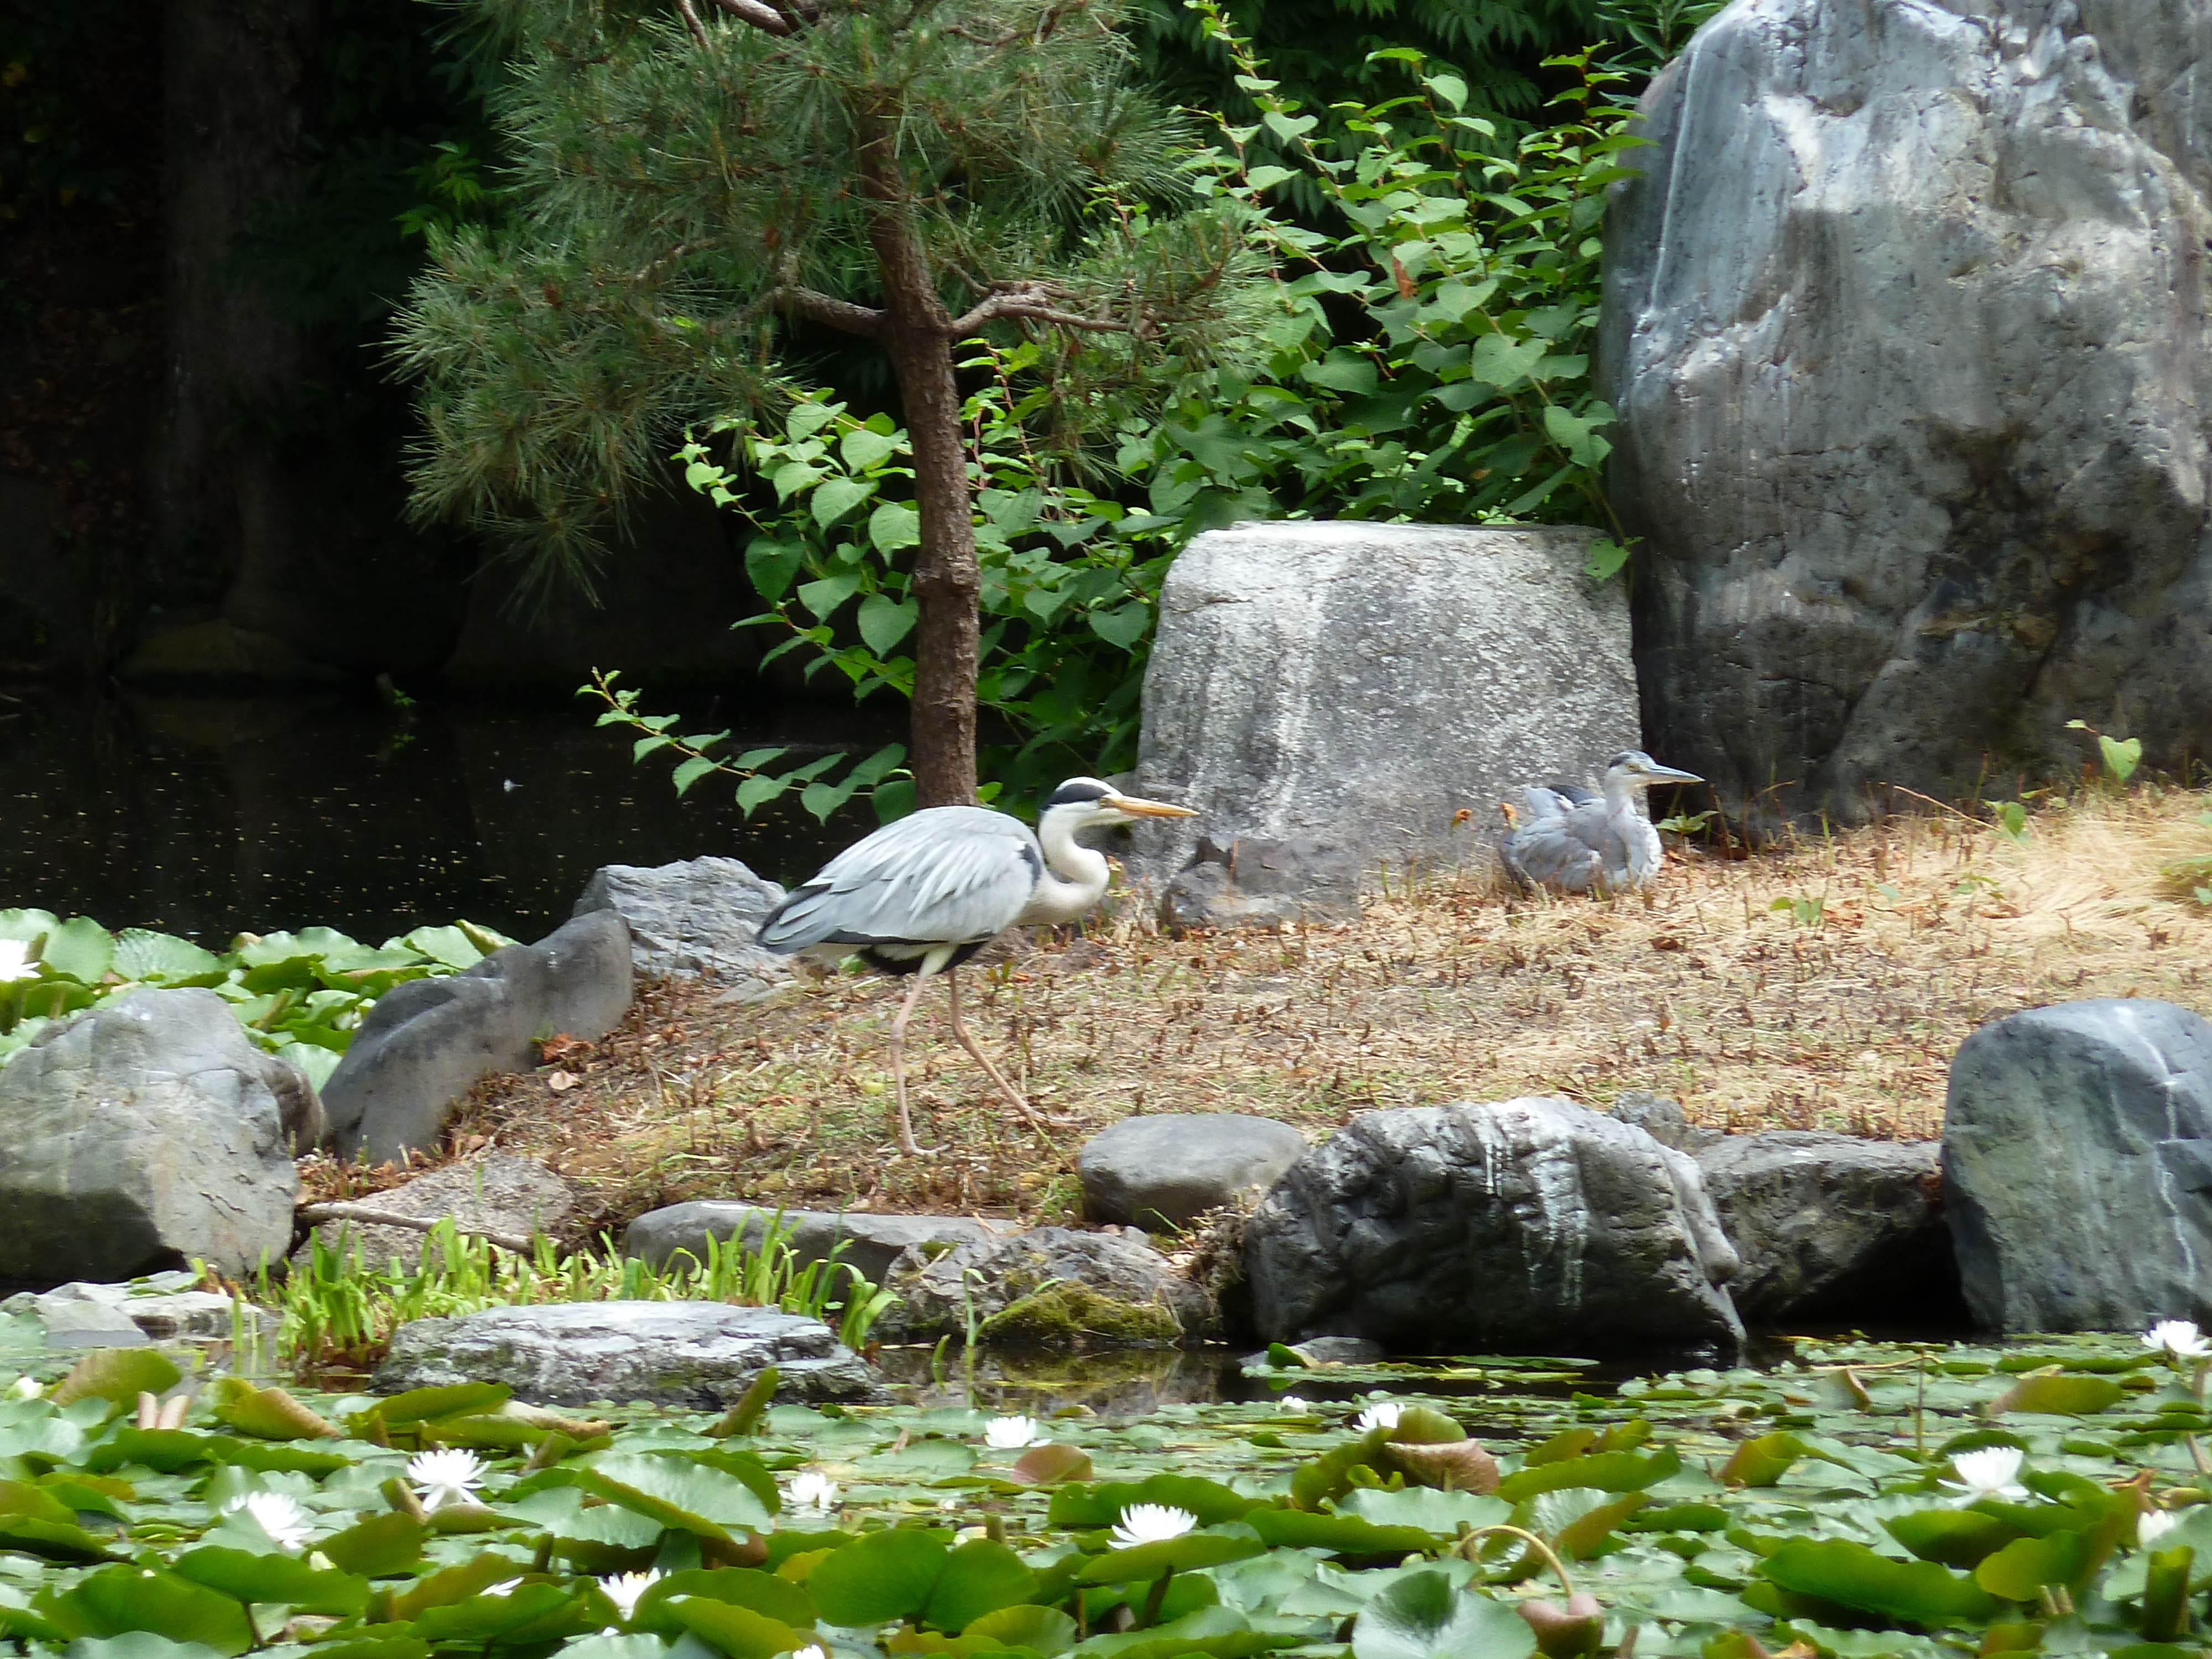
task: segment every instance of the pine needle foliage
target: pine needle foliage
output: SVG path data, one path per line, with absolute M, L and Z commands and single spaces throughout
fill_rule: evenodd
M 514 159 L 515 216 L 507 226 L 441 231 L 396 331 L 395 360 L 418 384 L 424 431 L 411 470 L 418 514 L 462 519 L 495 533 L 538 579 L 588 580 L 641 491 L 658 486 L 687 428 L 740 429 L 793 402 L 805 381 L 793 326 L 827 327 L 873 340 L 890 360 L 913 437 L 921 533 L 913 573 L 920 609 L 914 763 L 923 805 L 972 796 L 977 578 L 953 349 L 975 336 L 1042 343 L 1039 363 L 1064 394 L 1044 401 L 1042 434 L 1079 448 L 1093 408 L 1126 412 L 1109 391 L 1144 385 L 1159 360 L 1218 361 L 1240 339 L 1239 312 L 1261 272 L 1238 204 L 1196 201 L 1180 184 L 1184 123 L 1136 83 L 1114 0 L 789 0 L 779 9 L 763 0 L 474 0 L 472 9 L 510 65 L 498 113 Z

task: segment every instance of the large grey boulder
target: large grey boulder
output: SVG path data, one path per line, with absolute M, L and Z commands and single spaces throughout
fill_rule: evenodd
M 798 1402 L 870 1398 L 879 1386 L 869 1368 L 820 1321 L 774 1310 L 701 1302 L 618 1301 L 503 1307 L 454 1318 L 418 1320 L 400 1327 L 372 1384 L 380 1393 L 477 1381 L 505 1383 L 523 1401 L 546 1404 L 647 1401 L 706 1411 L 734 1403 L 770 1364 L 779 1370 L 778 1398 Z
M 527 1237 L 536 1233 L 552 1233 L 574 1209 L 574 1195 L 568 1182 L 538 1162 L 502 1152 L 488 1152 L 480 1157 L 452 1164 L 357 1201 L 366 1207 L 426 1220 L 451 1218 L 460 1228 Z M 357 1255 L 367 1268 L 380 1269 L 397 1261 L 414 1270 L 429 1236 L 414 1229 L 345 1220 L 322 1222 L 313 1230 L 321 1241 L 347 1256 Z M 302 1243 L 294 1260 L 303 1261 L 311 1246 Z
M 224 1000 L 209 989 L 133 990 L 48 1028 L 0 1070 L 0 1279 L 50 1284 L 70 1279 L 113 1281 L 198 1259 L 234 1277 L 281 1257 L 289 1246 L 298 1184 L 294 1154 L 310 1146 L 321 1131 L 321 1109 L 311 1083 L 295 1066 L 253 1046 Z
M 2207 538 L 2212 400 L 2212 139 L 2202 109 L 2209 52 L 2202 0 L 1739 0 L 1706 26 L 1645 94 L 1643 148 L 1608 210 L 1601 374 L 1618 410 L 1612 496 L 1636 535 L 1638 659 L 1651 751 L 1707 776 L 1730 812 L 1754 822 L 1815 811 L 1856 821 L 1899 785 L 1940 798 L 2012 793 L 2018 774 L 2071 769 L 2088 753 L 2069 718 L 2142 738 L 2148 762 L 2174 766 L 2212 746 L 2212 538 Z
M 374 1004 L 323 1091 L 331 1140 L 338 1154 L 374 1165 L 434 1148 L 451 1109 L 478 1079 L 493 1073 L 528 1070 L 537 1064 L 537 1042 L 558 1033 L 593 1040 L 615 1029 L 631 1004 L 634 980 L 629 932 L 617 912 L 601 909 L 574 919 L 539 942 L 501 948 L 459 975 L 402 982 Z
M 2008 1332 L 2133 1328 L 2166 1318 L 2212 1322 L 2212 1023 L 2160 1000 L 2087 1000 L 2028 1011 L 1983 1026 L 1963 1042 L 1951 1066 L 1942 1146 L 1945 1199 L 1967 1304 L 1983 1325 Z
M 1522 1097 L 1500 1103 L 1389 1109 L 1364 1114 L 1292 1167 L 1264 1198 L 1246 1231 L 1246 1267 L 1258 1336 L 1284 1343 L 1328 1334 L 1366 1337 L 1395 1352 L 1416 1353 L 1714 1349 L 1733 1355 L 1743 1330 L 1723 1285 L 1738 1264 L 1703 1191 L 1697 1163 L 1635 1127 L 1559 1097 Z
M 781 1212 L 787 1243 L 801 1265 L 830 1259 L 842 1243 L 835 1260 L 849 1263 L 871 1282 L 881 1285 L 894 1262 L 911 1248 L 928 1255 L 962 1243 L 990 1242 L 1012 1230 L 1012 1223 L 1000 1228 L 971 1217 L 786 1210 Z M 708 1260 L 709 1238 L 758 1250 L 777 1212 L 772 1207 L 728 1200 L 692 1200 L 647 1212 L 632 1221 L 624 1236 L 623 1252 L 659 1268 L 681 1252 L 702 1265 Z
M 252 1337 L 274 1339 L 282 1322 L 279 1315 L 222 1294 L 197 1289 L 201 1275 L 189 1269 L 165 1271 L 123 1283 L 69 1282 L 44 1293 L 23 1292 L 0 1301 L 0 1315 L 32 1314 L 42 1321 L 48 1348 L 143 1346 L 149 1342 L 233 1338 L 242 1328 Z
M 1899 1322 L 1910 1312 L 1956 1303 L 1957 1271 L 1940 1200 L 1940 1163 L 1936 1144 L 1877 1141 L 1818 1131 L 1777 1131 L 1759 1134 L 1717 1136 L 1695 1152 L 1707 1195 L 1741 1263 L 1729 1289 L 1745 1321 L 1763 1325 L 1857 1315 Z
M 762 920 L 786 896 L 781 885 L 759 877 L 738 859 L 702 857 L 652 867 L 617 865 L 601 867 L 589 878 L 571 914 L 574 918 L 610 908 L 621 915 L 629 928 L 635 968 L 640 975 L 751 977 L 771 981 L 790 977 L 789 962 L 758 949 L 753 942 Z
M 911 1250 L 895 1265 L 885 1283 L 902 1299 L 873 1329 L 885 1341 L 925 1341 L 967 1334 L 971 1320 L 978 1340 L 990 1344 L 1079 1351 L 1097 1348 L 1190 1346 L 1215 1335 L 1216 1310 L 1211 1297 L 1136 1234 L 1045 1227 L 988 1242 L 963 1244 L 934 1256 Z
M 1199 809 L 1196 818 L 1143 821 L 1135 832 L 1139 870 L 1163 880 L 1188 865 L 1200 837 L 1314 842 L 1375 860 L 1457 864 L 1487 842 L 1454 817 L 1466 809 L 1480 826 L 1495 825 L 1497 802 L 1529 781 L 1563 772 L 1577 777 L 1640 738 L 1626 593 L 1619 582 L 1593 587 L 1581 574 L 1590 531 L 1304 522 L 1243 525 L 1196 537 L 1170 568 L 1145 687 L 1137 783 L 1139 793 Z
M 1133 1224 L 1155 1231 L 1177 1228 L 1205 1211 L 1237 1201 L 1269 1187 L 1307 1151 L 1306 1139 L 1295 1127 L 1273 1120 L 1241 1113 L 1148 1115 L 1127 1118 L 1092 1137 L 1078 1152 L 1077 1164 L 1086 1218 L 1095 1222 Z

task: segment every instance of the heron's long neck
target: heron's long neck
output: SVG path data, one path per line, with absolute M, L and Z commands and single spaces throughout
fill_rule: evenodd
M 1039 826 L 1039 838 L 1047 868 L 1019 921 L 1025 923 L 1054 925 L 1073 921 L 1091 908 L 1104 894 L 1111 875 L 1105 855 L 1075 841 L 1071 825 L 1048 812 Z
M 1607 804 L 1608 822 L 1625 817 L 1641 819 L 1648 817 L 1643 790 L 1632 780 L 1608 776 L 1603 781 L 1603 793 Z

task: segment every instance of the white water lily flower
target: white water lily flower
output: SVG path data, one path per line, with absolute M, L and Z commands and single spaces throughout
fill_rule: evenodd
M 0 939 L 0 983 L 34 976 L 38 967 L 28 959 L 28 946 L 24 941 L 11 939 Z
M 520 1586 L 523 1581 L 520 1576 L 496 1583 L 478 1593 L 487 1596 L 506 1597 Z
M 1312 1409 L 1310 1403 L 1302 1397 L 1294 1394 L 1286 1394 L 1275 1401 L 1275 1409 L 1279 1414 L 1292 1415 L 1308 1414 Z
M 1127 1547 L 1172 1539 L 1192 1530 L 1198 1524 L 1195 1514 L 1176 1506 L 1139 1503 L 1123 1508 L 1110 1536 L 1116 1547 Z
M 2016 1480 L 2024 1458 L 2019 1448 L 1993 1446 L 1957 1454 L 1951 1462 L 1958 1480 L 1940 1483 L 1961 1495 L 1953 1501 L 1960 1506 L 1987 1498 L 2016 1499 L 2027 1498 L 2027 1490 Z
M 2193 1322 L 2184 1320 L 2166 1320 L 2157 1322 L 2140 1338 L 2146 1347 L 2162 1352 L 2174 1360 L 2201 1359 L 2212 1355 L 2212 1341 L 2208 1341 Z
M 441 1449 L 420 1454 L 410 1460 L 405 1472 L 428 1509 L 435 1510 L 450 1504 L 464 1504 L 474 1501 L 475 1488 L 481 1485 L 488 1468 L 473 1452 L 462 1449 Z
M 306 1510 L 290 1496 L 278 1492 L 257 1492 L 232 1498 L 222 1506 L 225 1513 L 242 1512 L 251 1517 L 278 1547 L 289 1553 L 297 1553 L 312 1533 L 312 1522 Z
M 987 1447 L 996 1450 L 1024 1448 L 1043 1443 L 1047 1437 L 1038 1419 L 1025 1414 L 1014 1414 L 993 1418 L 985 1426 L 984 1439 Z
M 789 1656 L 789 1659 L 829 1659 L 828 1651 L 821 1644 L 816 1644 L 796 1650 Z
M 2154 1510 L 2138 1516 L 2136 1540 L 2139 1547 L 2148 1548 L 2156 1540 L 2176 1528 L 2180 1523 L 2181 1517 L 2172 1512 Z
M 6 1391 L 6 1397 L 17 1400 L 37 1398 L 43 1393 L 42 1384 L 27 1374 L 17 1377 Z
M 1402 1409 L 1399 1402 L 1384 1401 L 1370 1406 L 1361 1412 L 1354 1420 L 1354 1427 L 1364 1434 L 1378 1427 L 1386 1430 L 1395 1429 L 1399 1424 Z
M 617 1607 L 623 1620 L 627 1620 L 632 1617 L 640 1599 L 647 1589 L 660 1579 L 662 1574 L 657 1570 L 641 1572 L 628 1572 L 602 1580 L 600 1588 Z
M 805 1471 L 794 1475 L 789 1482 L 786 1494 L 787 1506 L 795 1510 L 807 1510 L 825 1514 L 836 1508 L 839 1487 L 825 1475 L 815 1471 Z

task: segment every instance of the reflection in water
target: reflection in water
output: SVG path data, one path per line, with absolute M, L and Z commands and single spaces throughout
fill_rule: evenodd
M 629 736 L 595 727 L 585 705 L 388 708 L 374 699 L 340 693 L 225 697 L 88 696 L 36 687 L 0 695 L 0 903 L 90 915 L 111 927 L 149 926 L 219 945 L 234 933 L 324 924 L 374 942 L 422 924 L 465 916 L 531 939 L 563 921 L 589 872 L 606 862 L 651 865 L 708 854 L 740 857 L 762 873 L 789 883 L 872 823 L 864 806 L 825 830 L 794 807 L 744 819 L 727 786 L 708 779 L 679 802 L 661 763 L 633 765 Z M 887 711 L 805 708 L 775 712 L 775 727 L 738 732 L 739 743 L 787 744 L 805 755 L 849 745 L 866 750 L 903 737 Z

